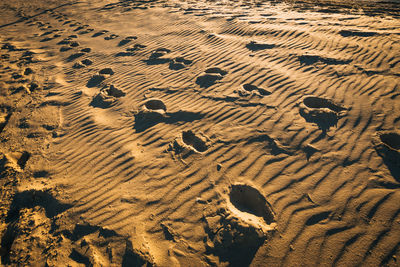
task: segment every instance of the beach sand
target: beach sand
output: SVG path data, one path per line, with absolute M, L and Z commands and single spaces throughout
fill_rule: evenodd
M 27 1 L 18 0 L 0 3 L 0 171 L 1 201 L 0 210 L 1 264 L 7 266 L 383 266 L 399 266 L 400 257 L 400 8 L 396 1 L 381 3 L 354 1 L 199 1 L 37 0 Z

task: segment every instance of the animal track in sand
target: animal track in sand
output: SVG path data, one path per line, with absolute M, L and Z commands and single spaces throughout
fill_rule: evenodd
M 193 131 L 189 130 L 187 131 L 183 131 L 182 134 L 182 139 L 183 143 L 190 147 L 191 147 L 197 152 L 205 152 L 208 148 L 207 144 L 205 139 L 195 134 Z
M 301 116 L 305 118 L 307 122 L 312 122 L 317 124 L 319 128 L 325 132 L 332 126 L 336 125 L 339 119 L 343 116 L 346 109 L 340 105 L 331 100 L 320 97 L 314 96 L 305 96 L 300 100 L 299 105 L 299 111 Z
M 227 73 L 228 72 L 217 67 L 213 67 L 205 70 L 203 75 L 200 75 L 196 80 L 196 84 L 200 85 L 200 87 L 202 87 L 206 88 L 212 85 L 217 81 L 223 78 Z

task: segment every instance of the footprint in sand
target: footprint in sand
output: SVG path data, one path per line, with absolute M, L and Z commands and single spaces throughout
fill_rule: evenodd
M 228 188 L 228 193 L 222 203 L 225 207 L 215 207 L 215 211 L 205 214 L 205 219 L 206 225 L 205 229 L 208 235 L 206 242 L 206 247 L 216 255 L 231 263 L 239 264 L 239 266 L 248 266 L 257 250 L 276 230 L 275 216 L 271 206 L 261 192 L 253 186 L 242 183 L 235 183 Z M 248 251 L 243 255 L 242 251 Z
M 8 106 L 0 106 L 0 133 L 1 133 L 7 124 L 11 116 L 12 112 L 11 113 L 11 108 Z
M 240 96 L 248 96 L 252 94 L 257 94 L 261 96 L 266 96 L 272 94 L 268 90 L 261 88 L 251 84 L 243 84 L 241 89 L 240 89 L 237 91 Z
M 92 37 L 97 37 L 105 34 L 109 32 L 108 30 L 104 30 L 97 32 L 92 35 Z
M 207 151 L 210 146 L 210 144 L 209 139 L 205 136 L 201 134 L 197 133 L 197 134 L 191 130 L 187 130 L 189 131 L 183 131 L 180 137 L 176 138 L 169 146 L 168 151 L 173 151 L 178 154 L 183 154 L 184 158 L 185 157 L 193 153 L 193 152 L 198 153 L 202 153 L 206 151 Z
M 85 48 L 81 49 L 81 52 L 87 53 L 91 52 L 91 48 Z
M 105 85 L 100 91 L 92 100 L 90 104 L 91 106 L 103 108 L 107 108 L 112 106 L 116 104 L 117 103 L 117 99 L 122 97 L 126 95 L 122 90 L 116 88 L 115 86 L 111 85 Z
M 165 57 L 167 54 L 171 52 L 172 51 L 166 48 L 159 48 L 155 50 L 154 50 L 149 57 L 149 59 L 144 61 L 149 65 L 151 65 L 164 64 L 169 62 L 172 60 L 169 58 Z
M 127 50 L 125 51 L 132 52 L 137 51 L 143 49 L 147 47 L 146 45 L 139 44 L 135 44 L 133 47 L 125 49 Z
M 380 131 L 375 134 L 372 141 L 377 152 L 380 156 L 384 159 L 385 163 L 391 164 L 400 169 L 400 132 L 396 131 Z
M 204 87 L 206 88 L 212 85 L 217 81 L 222 79 L 227 73 L 228 72 L 217 67 L 212 67 L 214 68 L 209 68 L 204 71 L 204 74 L 198 77 L 197 76 L 196 83 L 201 86 L 199 87 Z
M 193 62 L 190 60 L 188 60 L 182 57 L 176 57 L 170 61 L 169 68 L 173 70 L 179 70 L 185 68 Z
M 252 51 L 256 51 L 260 50 L 271 49 L 275 47 L 275 45 L 274 44 L 270 44 L 254 41 L 249 42 L 251 43 L 246 44 L 246 48 L 247 48 Z
M 203 136 L 197 135 L 192 131 L 190 130 L 186 131 L 183 131 L 182 134 L 182 139 L 183 143 L 193 149 L 194 149 L 195 152 L 205 152 L 209 147 L 207 144 L 207 140 Z
M 90 88 L 93 87 L 99 86 L 106 78 L 106 77 L 107 76 L 103 75 L 95 74 L 97 75 L 93 75 L 89 80 L 86 85 L 86 86 Z
M 317 124 L 320 129 L 325 133 L 331 126 L 335 126 L 340 118 L 344 116 L 346 109 L 342 106 L 329 99 L 324 98 L 315 96 L 305 96 L 300 100 L 299 105 L 299 111 L 301 116 L 305 118 L 307 122 L 312 122 Z
M 159 99 L 148 99 L 144 104 L 145 108 L 147 108 L 149 110 L 155 111 L 159 110 L 163 110 L 165 113 L 167 110 L 167 108 L 163 101 Z
M 77 53 L 72 54 L 65 60 L 68 62 L 74 61 L 76 59 L 86 54 L 83 52 L 79 52 Z
M 90 88 L 90 87 L 94 87 L 99 85 L 108 77 L 114 74 L 114 71 L 110 68 L 104 68 L 99 71 L 99 74 L 95 75 L 93 75 L 89 81 L 88 81 L 86 86 Z
M 115 39 L 119 37 L 119 35 L 113 34 L 110 35 L 105 37 L 104 36 L 104 40 L 111 40 Z
M 137 37 L 135 36 L 131 36 L 127 37 L 122 40 L 118 43 L 118 46 L 122 46 L 127 44 L 131 42 L 133 40 L 137 39 Z
M 3 153 L 0 160 L 0 164 L 4 167 L 2 168 L 11 168 L 15 170 L 15 171 L 22 172 L 25 167 L 27 162 L 29 159 L 31 155 L 30 153 L 26 151 L 21 151 L 23 152 L 12 152 L 4 154 Z
M 146 100 L 141 106 L 140 110 L 135 113 L 135 123 L 134 127 L 137 132 L 140 132 L 154 126 L 159 123 L 174 124 L 178 122 L 191 122 L 203 118 L 204 114 L 199 113 L 195 112 L 185 111 L 180 110 L 175 112 L 167 112 L 167 108 L 163 101 L 159 99 L 155 98 L 151 98 Z M 180 141 L 181 147 L 186 146 Z
M 92 64 L 92 61 L 89 59 L 85 59 L 80 62 L 76 62 L 73 66 L 73 68 L 78 69 L 83 68 Z
M 371 32 L 355 30 L 342 30 L 338 33 L 343 37 L 370 37 L 374 36 L 378 34 L 377 32 Z

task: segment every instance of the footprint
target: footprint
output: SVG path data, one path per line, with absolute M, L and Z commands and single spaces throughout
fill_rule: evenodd
M 79 52 L 77 53 L 72 54 L 66 59 L 69 63 L 70 62 L 86 54 L 82 52 Z
M 171 50 L 164 48 L 159 48 L 155 50 L 154 50 L 150 56 L 150 59 L 157 59 L 171 52 Z
M 100 74 L 113 75 L 114 73 L 114 71 L 110 68 L 104 68 L 100 70 L 99 73 Z
M 143 49 L 147 47 L 146 45 L 137 44 L 136 43 L 133 47 L 129 48 L 126 49 L 126 51 L 132 52 Z
M 166 55 L 171 52 L 171 50 L 164 48 L 159 48 L 155 50 L 154 50 L 149 57 L 149 59 L 144 61 L 149 65 L 153 65 L 169 63 L 171 60 L 170 58 L 163 57 Z
M 374 36 L 378 34 L 377 32 L 368 32 L 356 30 L 342 30 L 338 33 L 342 36 L 345 37 L 355 37 L 353 36 L 360 37 L 369 37 Z
M 63 46 L 61 47 L 60 48 L 60 52 L 64 52 L 72 49 L 72 47 L 67 46 Z
M 162 100 L 158 99 L 148 99 L 144 104 L 145 107 L 149 110 L 163 110 L 165 113 L 167 109 L 166 106 Z
M 274 222 L 274 214 L 271 206 L 267 201 L 265 197 L 255 188 L 249 185 L 245 184 L 238 183 L 232 185 L 230 191 L 229 196 L 230 208 L 234 208 L 233 213 L 235 213 L 244 220 L 248 219 L 247 215 L 252 215 L 258 217 L 263 219 L 261 220 L 257 220 L 264 223 L 268 225 Z M 256 220 L 252 221 L 248 221 L 249 224 L 258 221 Z
M 78 47 L 80 44 L 76 41 L 72 41 L 68 44 L 72 47 Z
M 97 37 L 105 34 L 109 32 L 108 30 L 103 30 L 98 32 L 93 34 L 92 37 Z
M 252 41 L 250 43 L 246 44 L 246 48 L 247 48 L 252 51 L 256 51 L 260 50 L 271 49 L 275 47 L 275 45 L 274 44 L 260 43 L 262 42 Z
M 373 137 L 372 141 L 377 152 L 383 159 L 386 164 L 392 171 L 395 176 L 399 176 L 400 167 L 400 133 L 397 131 L 378 131 Z M 400 177 L 394 177 L 399 179 Z
M 91 65 L 94 63 L 89 59 L 85 59 L 81 61 L 81 63 L 87 66 Z
M 227 73 L 227 72 L 217 67 L 212 67 L 214 68 L 209 68 L 205 70 L 205 74 L 202 75 L 196 78 L 196 84 L 200 85 L 200 87 L 202 87 L 206 88 L 212 85 L 217 81 L 223 78 Z
M 178 70 L 182 69 L 186 67 L 193 62 L 190 60 L 188 60 L 182 57 L 178 57 L 174 59 L 170 62 L 169 68 L 173 70 Z
M 117 99 L 126 95 L 122 90 L 118 89 L 112 85 L 105 85 L 100 91 L 92 100 L 90 104 L 91 106 L 103 108 L 107 108 L 113 106 L 117 101 Z
M 331 100 L 320 97 L 314 96 L 305 96 L 300 100 L 299 105 L 299 111 L 301 116 L 305 118 L 307 122 L 311 122 L 316 123 L 321 130 L 325 133 L 332 126 L 336 125 L 339 119 L 344 116 L 346 109 L 340 105 Z
M 127 44 L 133 40 L 137 39 L 137 37 L 135 36 L 130 36 L 125 38 L 119 42 L 118 46 L 122 46 Z
M 73 68 L 78 69 L 83 68 L 92 64 L 92 61 L 89 59 L 85 59 L 80 62 L 76 62 L 73 66 Z
M 78 32 L 78 34 L 83 35 L 83 34 L 87 34 L 94 31 L 95 30 L 91 28 L 87 28 L 89 29 L 86 29 L 82 31 Z
M 30 153 L 26 151 L 21 151 L 23 152 L 13 152 L 7 153 L 2 155 L 2 159 L 0 159 L 0 164 L 4 167 L 8 167 L 14 169 L 15 171 L 22 172 L 25 167 L 27 162 L 29 159 L 31 155 Z
M 195 150 L 193 151 L 200 152 L 204 152 L 209 148 L 207 144 L 206 139 L 195 134 L 193 131 L 189 130 L 190 131 L 183 131 L 182 134 L 182 139 L 183 143 Z
M 255 254 L 261 245 L 276 232 L 275 216 L 271 206 L 263 195 L 255 188 L 247 184 L 235 183 L 228 189 L 229 191 L 226 201 L 226 206 L 221 207 L 215 202 L 215 207 L 211 208 L 211 212 L 207 211 L 204 217 L 206 224 L 205 230 L 208 235 L 205 241 L 206 248 L 215 255 L 235 266 L 249 266 Z
M 101 75 L 97 74 L 98 75 L 93 75 L 89 80 L 86 85 L 86 86 L 90 88 L 93 87 L 99 86 L 106 78 L 105 75 Z
M 103 38 L 106 40 L 110 40 L 118 38 L 119 36 L 115 34 L 112 34 Z
M 327 57 L 323 57 L 318 55 L 308 54 L 303 54 L 305 55 L 298 56 L 298 58 L 301 64 L 307 65 L 311 65 L 316 63 L 319 62 L 329 65 L 341 65 L 350 63 L 353 60 L 341 60 Z
M 91 52 L 91 48 L 85 48 L 81 49 L 81 52 L 87 53 Z
M 11 108 L 7 106 L 0 106 L 0 134 L 3 131 L 9 120 L 12 114 L 11 112 Z
M 250 84 L 243 84 L 242 87 L 244 90 L 245 91 L 241 90 L 238 91 L 239 95 L 244 96 L 245 96 L 252 93 L 257 93 L 262 96 L 270 95 L 272 93 L 267 90 L 262 88 L 260 88 L 254 85 Z M 246 93 L 247 92 L 249 93 Z

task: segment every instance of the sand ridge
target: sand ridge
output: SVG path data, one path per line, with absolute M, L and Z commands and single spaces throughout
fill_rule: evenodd
M 1 6 L 8 19 L 0 28 L 1 84 L 0 120 L 2 181 L 1 257 L 3 265 L 32 264 L 34 258 L 42 265 L 56 266 L 60 261 L 66 265 L 141 266 L 266 266 L 356 266 L 397 266 L 400 254 L 398 192 L 400 186 L 399 145 L 400 23 L 395 9 L 386 13 L 368 6 L 364 12 L 341 5 L 308 6 L 308 2 L 293 4 L 264 1 L 81 1 L 50 1 L 47 6 L 38 0 L 25 5 L 17 2 L 10 6 Z

